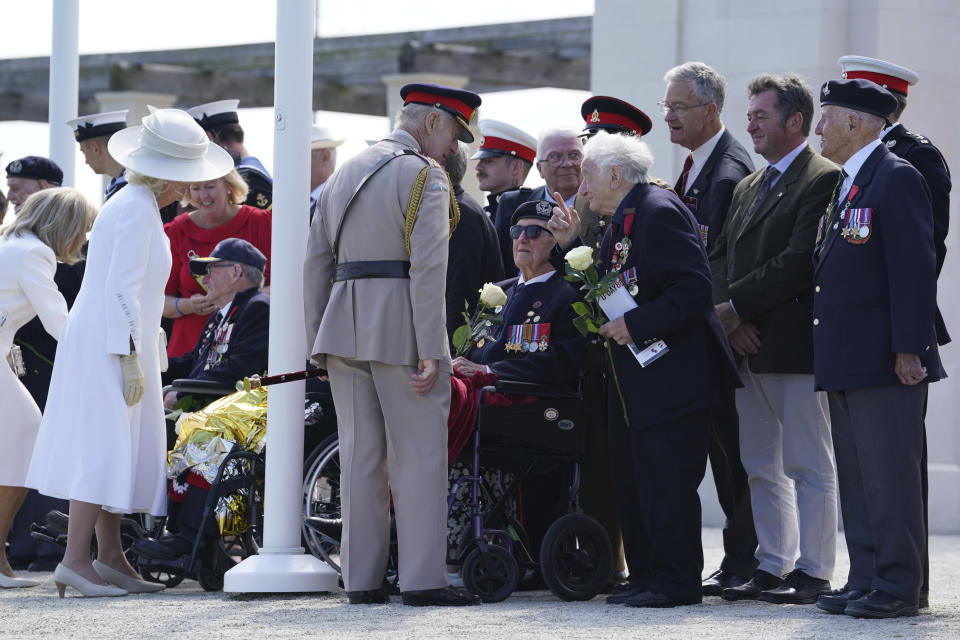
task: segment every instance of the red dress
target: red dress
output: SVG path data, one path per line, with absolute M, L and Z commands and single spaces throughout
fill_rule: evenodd
M 190 273 L 189 256 L 192 252 L 201 257 L 208 257 L 218 242 L 229 237 L 241 238 L 251 243 L 267 257 L 264 284 L 269 286 L 272 213 L 243 204 L 232 220 L 215 228 L 207 229 L 199 226 L 192 221 L 189 213 L 182 213 L 163 227 L 169 239 L 172 258 L 172 268 L 164 294 L 186 299 L 197 293 L 204 293 L 203 289 Z M 168 346 L 168 356 L 173 357 L 183 355 L 194 347 L 207 320 L 207 316 L 192 314 L 175 318 Z

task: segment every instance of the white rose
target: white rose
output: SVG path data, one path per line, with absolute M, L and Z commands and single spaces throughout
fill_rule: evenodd
M 583 271 L 590 267 L 593 263 L 593 249 L 587 246 L 580 246 L 568 251 L 565 256 L 565 261 L 575 270 Z
M 490 283 L 485 283 L 480 291 L 480 302 L 490 308 L 495 308 L 504 305 L 507 300 L 507 298 L 503 290 L 497 285 Z

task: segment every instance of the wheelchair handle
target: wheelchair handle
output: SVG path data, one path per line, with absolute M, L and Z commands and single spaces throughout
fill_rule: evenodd
M 301 380 L 317 377 L 326 377 L 329 373 L 324 369 L 311 369 L 295 372 L 263 377 L 257 375 L 246 377 L 242 380 L 236 383 L 236 387 L 237 391 L 245 391 L 275 384 Z

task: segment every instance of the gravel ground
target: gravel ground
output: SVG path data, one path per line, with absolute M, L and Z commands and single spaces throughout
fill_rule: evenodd
M 960 638 L 960 536 L 935 536 L 931 541 L 932 587 L 931 608 L 918 617 L 884 621 L 861 620 L 825 614 L 812 606 L 775 605 L 761 602 L 731 603 L 707 597 L 701 605 L 662 610 L 635 609 L 606 605 L 601 598 L 581 603 L 564 603 L 545 591 L 516 593 L 502 603 L 466 608 L 413 608 L 400 606 L 397 596 L 391 605 L 349 606 L 343 593 L 330 595 L 234 596 L 205 592 L 192 580 L 159 594 L 100 599 L 67 598 L 59 601 L 51 573 L 21 575 L 43 579 L 41 586 L 23 590 L 0 590 L 0 638 L 169 638 L 178 633 L 193 638 L 299 638 L 322 635 L 333 638 L 563 638 L 612 638 L 617 637 L 699 639 L 737 638 L 751 640 L 796 638 L 813 639 Z M 704 530 L 706 567 L 716 567 L 721 556 L 720 530 Z M 848 566 L 841 536 L 834 586 L 842 586 Z

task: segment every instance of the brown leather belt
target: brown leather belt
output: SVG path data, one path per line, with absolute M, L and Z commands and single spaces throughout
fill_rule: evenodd
M 359 261 L 336 264 L 333 282 L 358 279 L 377 278 L 408 278 L 410 265 L 408 261 L 393 260 L 391 261 Z

